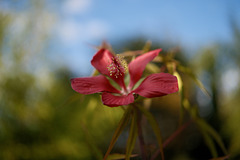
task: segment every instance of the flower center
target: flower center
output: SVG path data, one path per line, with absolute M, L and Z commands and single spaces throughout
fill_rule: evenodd
M 124 75 L 127 72 L 128 68 L 127 63 L 124 59 L 124 57 L 120 55 L 116 55 L 115 57 L 112 57 L 112 62 L 110 63 L 108 67 L 107 67 L 111 77 L 113 76 L 113 77 L 117 78 Z

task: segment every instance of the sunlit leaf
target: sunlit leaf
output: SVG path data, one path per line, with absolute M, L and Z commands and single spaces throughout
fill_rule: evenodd
M 172 74 L 177 77 L 178 83 L 179 91 L 180 93 L 183 85 L 183 83 L 181 77 L 177 71 L 176 71 Z
M 164 160 L 164 156 L 163 147 L 162 140 L 161 131 L 157 122 L 151 113 L 143 107 L 139 106 L 138 107 L 139 109 L 144 115 L 147 119 L 151 126 L 157 138 L 158 143 L 162 159 L 163 160 Z
M 118 138 L 127 124 L 128 124 L 130 118 L 132 107 L 128 107 L 128 108 L 125 112 L 121 120 L 120 121 L 118 126 L 117 129 L 116 129 L 111 141 L 107 151 L 104 157 L 104 160 L 106 160 L 112 149 Z
M 129 135 L 127 142 L 126 151 L 126 160 L 130 160 L 129 159 L 134 148 L 137 136 L 138 131 L 137 126 L 137 114 L 135 108 L 133 111 L 133 115 L 131 120 L 131 124 L 130 128 Z

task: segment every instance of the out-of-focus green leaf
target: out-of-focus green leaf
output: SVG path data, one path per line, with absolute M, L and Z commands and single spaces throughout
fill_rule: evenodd
M 179 121 L 179 125 L 181 125 L 183 121 L 184 113 L 184 107 L 183 102 L 185 98 L 184 96 L 184 92 L 183 85 L 181 77 L 177 71 L 175 71 L 173 75 L 177 77 L 179 90 L 181 97 L 181 103 L 180 112 Z
M 128 108 L 125 112 L 121 120 L 120 121 L 118 126 L 117 129 L 116 129 L 111 141 L 107 151 L 104 157 L 104 160 L 106 160 L 112 149 L 118 138 L 127 124 L 128 124 L 130 118 L 132 107 L 128 107 Z
M 209 134 L 204 130 L 201 128 L 201 132 L 205 141 L 205 142 L 209 149 L 212 155 L 212 156 L 216 158 L 218 156 L 217 151 L 216 149 L 213 141 Z
M 224 144 L 219 134 L 207 123 L 202 119 L 198 119 L 200 120 L 197 120 L 197 124 L 201 127 L 201 129 L 205 130 L 208 134 L 212 136 L 221 148 L 225 155 L 226 153 L 227 155 L 227 149 L 226 149 Z
M 179 90 L 180 93 L 183 85 L 183 83 L 181 77 L 177 71 L 176 71 L 172 74 L 177 77 L 178 84 Z
M 127 156 L 123 154 L 119 154 L 115 153 L 114 154 L 110 154 L 107 159 L 108 160 L 114 160 L 125 159 L 126 157 Z M 137 155 L 138 154 L 134 154 L 129 157 L 136 157 Z
M 131 120 L 131 124 L 130 128 L 129 135 L 127 142 L 126 151 L 126 160 L 129 160 L 132 152 L 134 148 L 137 136 L 138 131 L 137 124 L 137 115 L 136 111 L 137 112 L 135 108 L 133 111 L 133 115 Z
M 180 111 L 179 115 L 180 113 L 179 120 L 179 126 L 182 125 L 183 121 L 184 113 L 184 104 L 183 103 L 185 98 L 184 95 L 184 88 L 182 85 L 182 89 L 180 90 L 181 96 L 181 100 Z
M 183 107 L 185 108 L 183 109 L 186 109 L 189 113 L 193 119 L 197 119 L 199 117 L 198 112 L 198 108 L 195 106 L 191 106 L 188 99 L 187 99 L 183 97 L 181 98 L 183 98 L 181 102 Z
M 160 71 L 160 69 L 156 64 L 152 63 L 148 63 L 146 67 L 146 71 L 147 70 L 152 73 L 159 73 Z
M 97 146 L 95 142 L 94 143 L 93 139 L 85 125 L 84 126 L 83 122 L 81 126 L 85 136 L 86 142 L 89 146 L 90 147 L 93 154 L 96 158 L 96 159 L 101 160 L 103 156 L 101 151 L 100 150 Z
M 144 115 L 147 119 L 151 126 L 157 138 L 158 144 L 159 146 L 162 159 L 163 160 L 164 160 L 164 156 L 163 147 L 162 140 L 161 131 L 159 127 L 157 122 L 151 113 L 143 107 L 139 106 L 138 107 L 139 109 Z
M 190 76 L 194 81 L 197 85 L 203 92 L 204 93 L 208 96 L 211 97 L 209 93 L 202 83 L 192 71 L 191 69 L 183 66 L 182 65 L 178 65 L 178 70 L 179 70 L 184 73 Z
M 209 159 L 212 160 L 227 160 L 229 157 L 229 155 L 225 156 L 216 158 Z
M 144 108 L 149 109 L 152 103 L 152 99 L 150 98 L 145 98 L 147 99 L 143 99 L 143 104 Z
M 95 69 L 94 69 L 91 75 L 93 76 L 97 76 L 99 73 L 99 71 Z
M 134 57 L 138 55 L 143 54 L 143 51 L 141 50 L 138 50 L 134 51 L 126 51 L 120 54 L 123 55 L 125 57 Z
M 144 46 L 142 50 L 143 50 L 144 53 L 149 51 L 151 47 L 152 43 L 151 41 L 147 41 Z

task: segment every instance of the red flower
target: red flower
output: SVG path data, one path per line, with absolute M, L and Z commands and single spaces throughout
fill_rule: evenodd
M 110 52 L 106 49 L 100 49 L 94 56 L 91 63 L 101 74 L 101 75 L 90 77 L 77 78 L 71 79 L 71 85 L 74 90 L 82 94 L 91 94 L 95 93 L 102 92 L 102 100 L 103 104 L 112 107 L 130 104 L 134 102 L 134 94 L 149 98 L 163 96 L 168 94 L 173 93 L 178 91 L 178 87 L 177 78 L 171 74 L 165 73 L 158 73 L 147 76 L 137 88 L 133 89 L 135 85 L 140 79 L 145 68 L 147 64 L 155 58 L 162 49 L 158 49 L 151 51 L 139 56 L 135 59 L 127 66 L 126 62 L 119 56 L 115 56 Z M 105 76 L 109 77 L 117 83 L 121 87 L 121 91 L 113 87 Z M 130 82 L 128 86 L 125 85 L 124 79 L 127 69 L 129 70 Z

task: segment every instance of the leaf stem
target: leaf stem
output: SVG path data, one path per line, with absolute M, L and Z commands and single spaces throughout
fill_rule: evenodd
M 138 135 L 139 142 L 142 158 L 144 160 L 146 160 L 147 159 L 145 147 L 145 145 L 142 129 L 142 123 L 141 125 L 142 119 L 142 115 L 138 108 L 136 107 L 135 106 L 137 114 L 137 119 Z
M 192 120 L 189 121 L 183 125 L 178 128 L 167 140 L 163 143 L 163 148 L 165 148 L 174 138 L 175 140 L 176 135 L 177 136 L 185 129 L 192 123 Z M 151 160 L 152 160 L 156 159 L 160 152 L 160 150 L 157 150 L 153 156 L 152 156 Z

